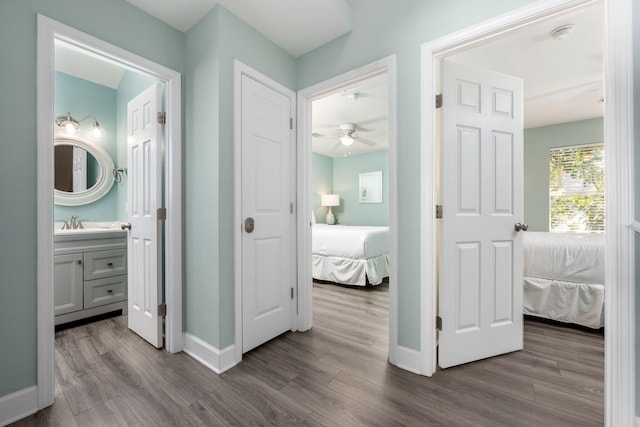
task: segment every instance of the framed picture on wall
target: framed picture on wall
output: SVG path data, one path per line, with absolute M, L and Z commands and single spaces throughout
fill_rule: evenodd
M 375 171 L 375 172 L 359 173 L 359 203 L 382 203 L 382 171 Z

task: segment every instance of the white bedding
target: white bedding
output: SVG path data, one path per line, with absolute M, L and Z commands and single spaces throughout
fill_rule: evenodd
M 365 286 L 367 282 L 371 285 L 379 285 L 389 274 L 389 240 L 388 227 L 354 226 L 315 224 L 312 231 L 312 274 L 314 279 L 323 280 L 349 285 Z
M 573 233 L 560 233 L 528 232 L 524 235 L 524 313 L 558 321 L 577 324 L 593 328 L 604 327 L 604 234 L 600 233 L 583 234 Z
M 594 284 L 604 284 L 604 233 L 562 233 L 526 232 L 523 237 L 525 260 L 524 276 L 536 277 L 563 281 Z
M 371 258 L 389 253 L 389 238 L 388 227 L 376 226 L 357 226 L 314 224 L 312 234 L 312 253 L 318 255 L 360 259 Z

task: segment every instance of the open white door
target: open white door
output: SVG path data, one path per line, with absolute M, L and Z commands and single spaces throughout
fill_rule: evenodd
M 514 225 L 523 221 L 523 136 L 522 81 L 517 78 L 444 60 L 442 76 L 443 91 L 440 201 L 443 207 L 440 232 L 439 314 L 442 319 L 442 329 L 439 335 L 439 365 L 444 368 L 522 349 L 523 345 L 522 283 L 523 267 L 522 237 Z
M 242 351 L 246 352 L 292 328 L 293 273 L 292 268 L 294 260 L 292 227 L 294 219 L 293 211 L 292 166 L 293 131 L 290 124 L 294 99 L 242 74 L 241 89 L 241 211 L 243 224 L 242 245 Z
M 160 85 L 156 83 L 128 103 L 127 136 L 128 171 L 127 190 L 127 208 L 130 228 L 128 234 L 128 327 L 157 348 L 162 347 L 162 319 L 158 312 L 162 297 L 161 258 L 162 254 L 161 233 L 161 222 L 158 218 L 158 209 L 161 205 L 161 127 L 157 120 L 160 98 Z

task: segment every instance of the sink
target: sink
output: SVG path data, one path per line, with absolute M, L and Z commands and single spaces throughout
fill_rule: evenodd
M 122 222 L 118 221 L 104 221 L 100 222 L 86 221 L 82 221 L 83 229 L 68 229 L 62 230 L 63 222 L 56 222 L 54 225 L 54 234 L 59 235 L 79 234 L 98 233 L 112 233 L 116 232 L 120 233 L 124 233 L 125 231 L 121 229 Z

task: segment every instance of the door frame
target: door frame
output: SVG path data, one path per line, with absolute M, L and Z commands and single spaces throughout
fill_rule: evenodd
M 291 101 L 291 116 L 293 128 L 291 134 L 291 202 L 296 205 L 295 194 L 296 164 L 295 160 L 296 146 L 296 95 L 294 91 L 277 82 L 240 61 L 236 59 L 234 63 L 234 139 L 233 143 L 234 167 L 234 182 L 233 186 L 234 196 L 234 301 L 235 308 L 234 313 L 235 328 L 234 333 L 235 350 L 234 348 L 235 364 L 239 363 L 242 359 L 243 349 L 243 300 L 242 296 L 243 286 L 243 268 L 242 245 L 243 222 L 242 213 L 242 87 L 241 83 L 243 75 L 248 77 L 288 97 Z M 291 226 L 291 283 L 294 288 L 294 296 L 291 300 L 291 331 L 298 330 L 295 323 L 298 292 L 295 280 L 296 261 L 298 257 L 295 231 L 297 226 L 295 215 L 292 215 Z
M 165 107 L 168 116 L 165 128 L 166 153 L 163 166 L 165 179 L 164 202 L 169 214 L 165 223 L 164 243 L 165 289 L 165 301 L 167 305 L 167 315 L 165 319 L 166 348 L 170 353 L 180 352 L 183 348 L 182 310 L 182 137 L 181 74 L 166 67 L 42 15 L 38 13 L 37 20 L 37 168 L 37 359 L 37 386 L 38 410 L 51 405 L 54 400 L 54 343 L 53 288 L 52 284 L 53 270 L 53 225 L 54 221 L 53 206 L 53 144 L 54 98 L 55 40 L 61 40 L 131 70 L 146 74 L 166 84 Z
M 303 331 L 311 329 L 313 322 L 313 295 L 312 290 L 311 207 L 309 202 L 311 193 L 311 180 L 312 104 L 314 100 L 365 78 L 382 74 L 387 74 L 388 96 L 389 179 L 389 225 L 390 247 L 389 306 L 389 362 L 408 370 L 415 371 L 413 358 L 414 352 L 398 345 L 397 320 L 398 313 L 397 306 L 396 257 L 398 247 L 397 230 L 397 85 L 396 55 L 392 55 L 298 91 L 298 146 L 297 163 L 298 201 L 297 205 L 298 219 L 298 258 L 297 262 L 298 280 L 298 309 L 297 324 L 298 330 Z
M 632 8 L 632 0 L 603 0 L 605 8 L 605 91 L 607 99 L 604 121 L 605 132 L 607 181 L 605 190 L 607 198 L 606 219 L 606 278 L 608 294 L 605 303 L 605 322 L 607 329 L 605 340 L 605 425 L 635 425 L 635 344 L 634 237 L 628 226 L 634 221 L 633 94 Z M 421 193 L 421 213 L 423 218 L 434 218 L 426 221 L 421 229 L 421 258 L 428 261 L 421 266 L 421 314 L 423 327 L 421 333 L 421 365 L 427 375 L 432 375 L 436 368 L 436 333 L 435 328 L 437 280 L 436 241 L 437 224 L 433 215 L 433 207 L 436 203 L 437 179 L 436 172 L 438 129 L 436 122 L 435 97 L 438 74 L 436 68 L 438 59 L 527 24 L 595 2 L 595 0 L 547 0 L 529 5 L 422 45 L 421 50 L 421 147 L 421 181 L 423 185 Z

